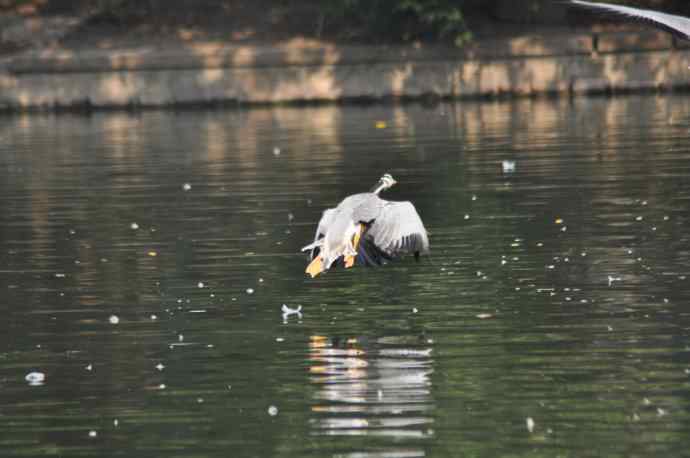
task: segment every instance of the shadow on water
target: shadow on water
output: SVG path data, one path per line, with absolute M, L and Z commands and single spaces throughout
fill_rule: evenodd
M 690 352 L 688 203 L 690 198 L 690 147 L 687 97 L 641 97 L 404 106 L 292 108 L 223 112 L 16 116 L 0 125 L 0 313 L 0 444 L 4 456 L 124 454 L 130 456 L 279 456 L 400 457 L 472 455 L 586 456 L 677 455 L 688 449 Z M 431 233 L 432 255 L 417 264 L 410 259 L 376 270 L 337 270 L 310 280 L 303 273 L 307 261 L 297 252 L 311 237 L 321 211 L 351 193 L 367 189 L 386 170 L 400 181 L 387 197 L 414 202 Z M 30 386 L 24 377 L 34 370 L 46 375 L 42 385 Z M 302 306 L 302 315 L 282 316 L 281 305 Z

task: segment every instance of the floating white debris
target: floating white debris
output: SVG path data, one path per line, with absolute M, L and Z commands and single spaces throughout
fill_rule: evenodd
M 383 392 L 380 388 L 378 391 L 377 389 L 377 397 L 380 402 L 383 398 Z
M 252 288 L 247 288 L 246 291 L 246 293 L 251 295 L 252 294 L 254 293 L 254 289 Z
M 36 371 L 28 373 L 25 377 L 25 380 L 32 386 L 36 386 L 43 385 L 45 381 L 45 374 L 41 372 Z
M 632 418 L 631 416 L 632 421 L 635 421 L 636 422 L 640 420 L 640 416 L 636 413 L 633 413 Z
M 472 195 L 471 199 L 472 201 L 476 201 L 477 200 L 477 196 L 476 195 Z
M 493 315 L 489 313 L 481 313 L 476 315 L 476 317 L 480 319 L 486 319 L 493 318 Z
M 98 434 L 96 430 L 90 430 L 88 434 L 90 438 L 94 438 L 97 437 Z
M 120 320 L 118 316 L 114 315 L 111 315 L 109 318 L 109 322 L 114 325 L 118 324 Z
M 84 368 L 88 371 L 92 371 L 93 369 L 93 368 L 92 364 L 89 364 Z
M 53 275 L 57 278 L 65 278 L 66 276 L 66 274 L 62 273 L 56 273 Z
M 188 191 L 191 190 L 192 187 L 190 183 L 184 183 L 182 187 L 182 188 L 184 191 Z
M 634 219 L 637 221 L 641 221 L 643 220 L 643 216 L 638 216 Z
M 288 221 L 291 222 L 294 220 L 294 215 L 292 213 L 288 213 Z
M 114 419 L 113 422 L 114 427 L 118 427 L 119 425 L 119 421 L 118 419 Z
M 612 327 L 609 325 L 607 325 L 607 329 L 610 333 L 611 332 L 613 331 L 613 327 Z
M 669 216 L 664 216 L 663 219 L 664 221 L 668 221 L 669 220 Z
M 664 416 L 668 413 L 667 412 L 666 410 L 661 408 L 657 408 L 657 415 L 660 417 Z
M 203 282 L 198 282 L 197 287 L 200 288 L 204 288 L 204 286 L 205 286 Z
M 465 220 L 469 220 L 470 219 L 470 215 L 469 214 L 465 214 L 464 217 Z
M 535 425 L 535 424 L 534 420 L 530 417 L 527 417 L 526 420 L 526 426 L 529 433 L 532 433 L 534 429 Z
M 278 156 L 281 154 L 281 149 L 278 147 L 274 147 L 273 150 L 273 155 L 277 157 Z
M 298 307 L 293 309 L 286 305 L 287 304 L 282 304 L 282 305 L 281 309 L 284 314 L 297 314 L 301 313 L 302 307 L 301 305 L 298 305 Z
M 267 411 L 270 416 L 276 416 L 278 413 L 278 409 L 276 406 L 272 405 L 268 407 Z
M 133 222 L 130 224 L 130 228 L 133 230 L 135 230 L 139 229 L 139 225 L 135 222 Z
M 184 340 L 184 335 L 180 334 L 178 336 L 178 340 L 179 342 L 183 342 Z
M 263 278 L 259 278 L 258 281 L 259 283 L 263 283 L 264 281 L 264 279 Z
M 412 309 L 412 313 L 416 314 L 417 312 L 418 314 L 418 310 L 416 307 Z
M 150 314 L 150 319 L 154 321 L 157 320 L 158 316 L 157 318 L 157 315 L 153 314 L 151 316 Z
M 651 405 L 651 401 L 647 398 L 643 398 L 643 404 L 647 406 Z
M 284 342 L 285 339 L 281 337 L 277 337 L 275 340 L 280 343 L 280 342 Z
M 198 398 L 197 399 L 197 403 L 201 403 L 200 404 L 204 402 L 204 399 L 200 397 Z
M 503 160 L 501 164 L 502 166 L 503 173 L 511 173 L 515 172 L 516 166 L 516 162 L 513 160 Z
M 166 385 L 162 383 L 161 383 L 158 388 L 161 390 L 162 390 L 166 389 Z
M 162 371 L 165 367 L 162 363 L 158 363 L 155 367 L 157 370 Z
M 302 319 L 302 312 L 301 314 L 302 306 L 298 304 L 297 308 L 291 308 L 285 304 L 282 304 L 282 307 L 281 307 L 283 322 L 286 323 L 290 315 L 297 315 L 298 319 Z

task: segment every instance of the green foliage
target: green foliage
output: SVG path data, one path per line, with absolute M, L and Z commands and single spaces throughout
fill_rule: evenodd
M 332 19 L 347 21 L 351 23 L 361 24 L 369 33 L 384 34 L 392 39 L 411 40 L 421 38 L 437 39 L 442 38 L 453 38 L 457 44 L 469 39 L 469 35 L 465 27 L 462 11 L 460 7 L 462 0 L 329 0 L 324 3 L 324 13 Z

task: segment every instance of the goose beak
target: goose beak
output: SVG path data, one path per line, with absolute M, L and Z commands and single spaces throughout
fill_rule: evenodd
M 313 278 L 315 277 L 323 271 L 323 264 L 321 260 L 320 256 L 315 257 L 312 261 L 307 267 L 305 271 L 308 274 Z

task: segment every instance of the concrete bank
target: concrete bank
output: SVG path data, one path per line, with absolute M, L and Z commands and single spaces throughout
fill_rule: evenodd
M 231 46 L 220 43 L 196 43 L 174 49 L 80 50 L 32 50 L 0 59 L 0 110 L 50 109 L 65 107 L 104 108 L 160 107 L 181 105 L 252 104 L 419 97 L 474 98 L 508 95 L 523 96 L 647 90 L 678 90 L 690 88 L 690 49 L 663 32 L 645 31 L 638 32 L 580 33 L 571 31 L 480 42 L 461 50 L 455 48 L 375 47 L 341 47 L 323 43 L 298 40 L 274 46 Z

